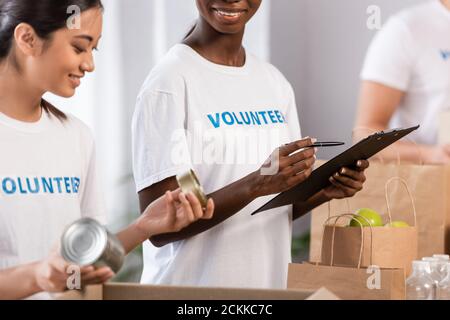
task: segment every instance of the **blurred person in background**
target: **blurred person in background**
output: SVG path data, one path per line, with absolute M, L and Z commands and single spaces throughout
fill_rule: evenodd
M 422 162 L 430 164 L 450 164 L 450 135 L 445 143 L 439 143 L 438 138 L 440 118 L 450 113 L 450 0 L 430 0 L 394 15 L 376 35 L 368 51 L 361 75 L 362 84 L 355 130 L 356 137 L 360 139 L 373 132 L 392 128 L 413 126 L 420 124 L 421 128 L 411 136 L 412 141 L 403 141 L 396 143 L 394 148 L 390 148 L 382 153 L 384 159 L 399 159 L 403 161 Z

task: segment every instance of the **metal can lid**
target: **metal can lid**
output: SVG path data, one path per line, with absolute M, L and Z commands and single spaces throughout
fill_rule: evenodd
M 68 227 L 63 234 L 61 240 L 61 256 L 67 261 L 82 266 L 86 266 L 94 264 L 102 255 L 107 244 L 108 235 L 105 229 L 100 223 L 93 219 L 89 218 L 83 218 L 76 221 Z
M 177 175 L 177 181 L 183 193 L 187 193 L 191 192 L 195 195 L 204 208 L 207 204 L 207 198 L 201 185 L 198 178 L 193 170 L 190 170 L 182 174 Z

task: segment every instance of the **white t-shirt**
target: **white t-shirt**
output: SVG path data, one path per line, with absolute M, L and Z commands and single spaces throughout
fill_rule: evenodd
M 391 121 L 390 127 L 407 127 L 421 124 L 422 128 L 411 136 L 416 142 L 426 144 L 437 144 L 439 117 L 442 112 L 450 110 L 450 11 L 439 0 L 433 0 L 404 11 L 392 17 L 374 39 L 369 49 L 361 76 L 363 80 L 374 81 L 397 89 L 406 92 L 405 96 Z
M 89 129 L 75 117 L 68 115 L 68 119 L 62 122 L 48 112 L 42 112 L 41 120 L 34 123 L 24 123 L 8 117 L 0 112 L 0 150 L 2 150 L 0 158 L 0 270 L 45 259 L 59 242 L 65 227 L 72 222 L 82 217 L 91 217 L 105 223 L 104 207 L 96 184 L 94 143 Z M 46 298 L 49 295 L 41 294 L 35 297 Z
M 294 94 L 291 86 L 276 68 L 248 54 L 245 66 L 239 68 L 219 65 L 206 60 L 187 45 L 179 44 L 174 46 L 160 63 L 152 70 L 139 95 L 132 125 L 133 137 L 133 161 L 137 192 L 169 177 L 174 176 L 192 167 L 198 175 L 207 195 L 232 183 L 259 169 L 274 149 L 285 143 L 300 139 L 301 135 Z M 192 238 L 156 248 L 148 240 L 144 244 L 144 267 L 141 283 L 179 285 L 229 287 L 286 288 L 287 265 L 290 261 L 292 216 L 292 205 L 277 209 L 254 216 L 249 215 L 274 196 L 270 196 L 257 199 L 229 219 L 211 229 Z

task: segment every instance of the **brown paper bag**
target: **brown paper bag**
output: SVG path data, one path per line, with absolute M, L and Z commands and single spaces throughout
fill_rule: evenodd
M 418 233 L 418 258 L 438 253 L 450 253 L 450 170 L 450 166 L 440 166 L 405 164 L 385 164 L 372 160 L 370 167 L 366 172 L 367 179 L 363 190 L 350 199 L 352 209 L 367 207 L 372 208 L 381 214 L 386 221 L 387 207 L 385 197 L 384 186 L 391 177 L 400 177 L 406 181 L 413 195 L 416 208 Z M 311 224 L 310 261 L 320 261 L 321 257 L 322 233 L 322 227 L 328 216 L 328 203 L 313 210 Z M 391 191 L 390 198 L 393 208 L 395 220 L 403 220 L 409 223 L 413 223 L 411 216 L 410 201 L 402 189 L 398 188 Z M 332 200 L 331 205 L 334 212 L 348 212 L 348 207 L 345 200 Z
M 318 288 L 325 287 L 341 299 L 346 300 L 405 300 L 405 288 L 404 271 L 400 269 L 381 269 L 379 274 L 381 281 L 380 289 L 369 289 L 367 283 L 372 275 L 367 268 L 341 267 L 311 264 L 313 263 L 304 263 L 300 264 L 290 264 L 288 271 L 288 289 L 318 290 Z
M 334 253 L 331 254 L 331 260 L 329 264 L 312 263 L 308 262 L 301 264 L 290 264 L 288 270 L 288 282 L 287 287 L 290 289 L 308 289 L 315 290 L 321 287 L 325 287 L 342 299 L 353 300 L 400 300 L 405 299 L 405 277 L 403 269 L 378 268 L 371 266 L 367 268 L 361 266 L 364 241 L 366 232 L 362 229 L 373 229 L 371 228 L 352 228 L 360 233 L 359 242 L 359 259 L 356 266 L 335 266 L 333 259 Z M 332 238 L 332 252 L 338 247 L 334 245 L 340 240 Z M 336 217 L 332 217 L 338 219 L 344 216 L 355 216 L 353 215 L 343 215 Z
M 393 222 L 389 195 L 389 188 L 393 182 L 398 181 L 403 184 L 407 191 L 412 206 L 413 226 L 400 228 L 390 227 L 376 227 L 370 228 L 371 233 L 364 233 L 362 256 L 362 260 L 361 265 L 365 267 L 372 265 L 376 265 L 383 268 L 401 268 L 405 270 L 407 276 L 411 273 L 412 261 L 417 259 L 417 242 L 416 211 L 413 198 L 409 189 L 406 183 L 403 179 L 393 177 L 385 184 L 385 195 L 388 213 L 389 218 L 387 222 Z M 331 263 L 332 255 L 334 252 L 334 265 L 351 266 L 357 264 L 359 257 L 359 243 L 360 233 L 359 228 L 343 226 L 338 226 L 334 223 L 331 225 L 325 225 L 322 243 L 321 258 L 321 262 L 327 264 Z M 335 239 L 340 245 L 332 250 L 332 239 Z

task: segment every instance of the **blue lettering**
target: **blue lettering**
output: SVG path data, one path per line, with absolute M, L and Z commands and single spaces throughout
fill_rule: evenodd
M 34 181 L 34 188 L 32 188 L 30 182 L 30 178 L 26 178 L 26 179 L 28 190 L 30 193 L 35 194 L 39 193 L 40 188 L 39 185 L 39 181 L 37 177 L 33 179 Z
M 235 113 L 236 112 L 231 113 L 233 114 L 235 121 L 236 119 L 237 124 L 242 125 L 243 123 L 244 122 L 240 122 L 237 117 Z
M 277 111 L 276 109 L 275 114 L 277 118 L 280 123 L 284 123 L 284 121 L 282 115 L 278 109 Z
M 285 123 L 287 122 L 284 114 L 279 110 L 269 110 L 265 111 L 257 111 L 225 112 L 221 113 L 209 114 L 207 116 L 214 128 L 221 128 L 221 121 L 229 126 L 238 125 L 255 125 L 270 124 Z
M 70 188 L 70 179 L 69 177 L 65 177 L 64 179 L 64 183 L 65 187 L 67 193 L 69 194 L 71 193 Z
M 233 125 L 235 122 L 232 116 L 229 112 L 224 112 L 222 115 L 222 120 L 228 125 Z M 226 119 L 226 116 L 230 117 L 229 118 L 229 120 Z
M 75 177 L 71 179 L 72 185 L 72 189 L 73 193 L 78 193 L 78 191 L 80 184 L 80 179 L 76 177 Z
M 3 190 L 5 193 L 10 195 L 15 193 L 17 188 L 14 180 L 10 178 L 5 178 L 3 181 L 2 186 Z M 8 183 L 10 184 L 10 187 L 8 188 L 7 182 Z
M 215 114 L 216 118 L 215 120 L 212 116 L 212 115 L 209 114 L 208 117 L 212 124 L 213 124 L 214 128 L 219 128 L 220 126 L 220 117 L 219 113 L 217 113 Z
M 243 112 L 240 112 L 241 117 L 245 124 L 249 125 L 251 124 L 251 120 L 249 115 L 248 112 L 245 112 L 246 118 L 244 118 L 244 116 Z
M 261 125 L 261 120 L 260 122 L 259 115 L 257 113 L 251 112 L 250 113 L 251 117 L 254 125 L 255 124 Z
M 275 116 L 273 112 L 274 111 L 268 111 L 268 116 L 269 114 L 270 119 L 272 122 L 273 123 L 277 123 Z
M 266 111 L 261 111 L 257 113 L 260 114 L 262 116 L 265 123 L 266 124 L 268 124 L 268 122 L 265 115 L 266 115 Z
M 58 177 L 57 178 L 53 178 L 53 180 L 55 180 L 57 182 L 58 190 L 59 193 L 62 193 L 61 182 L 62 182 L 62 178 Z
M 22 181 L 21 178 L 18 178 L 18 182 L 19 190 L 21 194 L 27 194 L 27 193 L 26 189 L 25 191 L 22 185 Z
M 74 193 L 79 193 L 79 189 L 81 182 L 80 177 L 21 177 L 13 178 L 7 177 L 5 178 L 0 178 L 0 192 L 9 195 L 17 193 L 26 195 L 35 194 L 51 194 L 58 193 L 62 194 L 65 193 L 69 194 Z M 58 189 L 56 191 L 55 183 Z
M 54 190 L 52 180 L 51 178 L 48 178 L 48 181 L 45 177 L 41 178 L 42 183 L 43 187 L 43 191 L 44 193 L 48 193 L 53 194 L 54 192 Z

